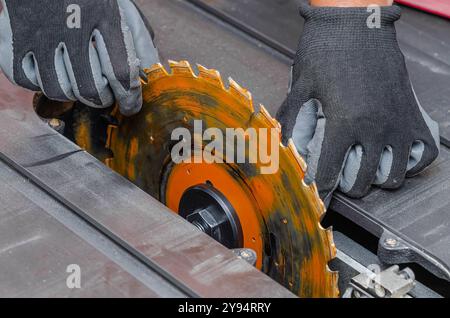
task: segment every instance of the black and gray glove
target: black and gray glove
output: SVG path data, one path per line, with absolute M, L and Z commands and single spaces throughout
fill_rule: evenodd
M 90 106 L 101 108 L 111 106 L 115 100 L 119 103 L 121 112 L 125 115 L 136 114 L 142 108 L 142 95 L 139 74 L 141 69 L 158 62 L 158 54 L 152 39 L 152 31 L 148 22 L 131 0 L 1 0 L 3 10 L 0 15 L 0 67 L 7 77 L 16 84 L 35 91 L 42 91 L 51 99 L 63 101 L 78 100 Z
M 437 123 L 430 118 L 419 104 L 411 85 L 404 58 L 397 41 L 394 22 L 400 18 L 400 7 L 382 7 L 379 28 L 368 25 L 370 13 L 366 8 L 351 8 L 313 7 L 303 4 L 300 11 L 306 22 L 293 68 L 291 91 L 277 116 L 283 127 L 284 142 L 292 137 L 300 153 L 308 162 L 307 182 L 316 181 L 321 197 L 328 204 L 334 191 L 338 189 L 352 197 L 358 198 L 367 194 L 372 184 L 391 189 L 400 187 L 407 176 L 412 176 L 422 171 L 436 159 L 439 153 L 439 129 Z

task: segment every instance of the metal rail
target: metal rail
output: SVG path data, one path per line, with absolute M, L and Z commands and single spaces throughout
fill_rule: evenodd
M 87 214 L 55 191 L 30 172 L 25 167 L 11 159 L 6 155 L 0 151 L 0 160 L 31 182 L 52 198 L 70 210 L 102 234 L 118 245 L 150 269 L 165 279 L 177 289 L 188 297 L 195 298 L 201 298 L 198 294 L 186 285 L 177 279 L 171 274 L 163 268 L 148 258 L 112 232 L 107 228 L 102 225 Z

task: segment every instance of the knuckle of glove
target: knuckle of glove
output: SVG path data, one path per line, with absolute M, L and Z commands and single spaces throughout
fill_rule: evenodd
M 102 107 L 106 106 L 110 106 L 109 105 L 105 105 L 101 99 L 97 90 L 93 88 L 85 88 L 80 90 L 80 97 L 84 99 L 94 106 Z

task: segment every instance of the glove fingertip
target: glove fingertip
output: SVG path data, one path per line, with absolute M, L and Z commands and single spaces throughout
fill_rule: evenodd
M 139 89 L 139 92 L 135 92 L 131 93 L 127 96 L 119 100 L 119 108 L 121 113 L 125 116 L 132 116 L 138 113 L 139 113 L 142 108 L 143 100 L 141 91 Z
M 432 145 L 423 145 L 424 149 L 422 155 L 421 153 L 420 159 L 415 159 L 417 163 L 412 167 L 408 168 L 408 170 L 405 177 L 409 178 L 414 177 L 421 173 L 425 170 L 438 158 L 440 153 L 440 149 L 439 146 L 434 146 L 434 144 Z M 414 159 L 412 155 L 411 156 L 410 161 Z
M 366 185 L 366 186 L 353 189 L 346 193 L 347 196 L 354 199 L 360 199 L 364 197 L 369 193 L 371 189 L 371 185 L 369 184 Z

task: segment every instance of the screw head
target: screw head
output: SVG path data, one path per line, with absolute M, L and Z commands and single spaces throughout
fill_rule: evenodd
M 377 296 L 381 298 L 384 298 L 386 295 L 386 291 L 381 285 L 377 284 L 376 283 L 374 289 Z
M 58 119 L 54 118 L 49 120 L 49 125 L 53 128 L 57 128 L 61 126 L 61 121 Z
M 392 248 L 395 247 L 397 247 L 399 244 L 398 240 L 394 238 L 390 237 L 392 238 L 387 238 L 385 241 L 385 245 Z
M 65 125 L 64 121 L 61 120 L 56 118 L 49 119 L 51 120 L 46 121 L 49 126 L 56 131 L 61 134 L 63 134 L 64 133 Z
M 256 252 L 250 249 L 244 248 L 240 249 L 234 249 L 233 251 L 239 258 L 244 260 L 254 266 L 255 265 L 257 260 L 257 256 Z

